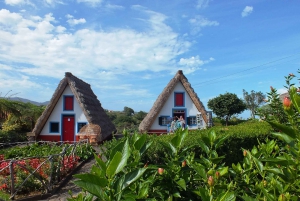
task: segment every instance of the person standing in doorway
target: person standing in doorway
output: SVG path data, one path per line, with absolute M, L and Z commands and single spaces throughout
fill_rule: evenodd
M 183 128 L 184 130 L 185 126 L 185 121 L 183 117 L 184 116 L 180 116 L 179 120 L 181 124 L 181 128 Z

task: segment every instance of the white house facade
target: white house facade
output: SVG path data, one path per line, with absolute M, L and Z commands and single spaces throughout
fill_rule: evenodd
M 156 119 L 150 128 L 149 133 L 157 133 L 168 132 L 170 128 L 170 124 L 173 119 L 174 118 L 182 116 L 186 122 L 186 126 L 189 130 L 206 128 L 207 126 L 206 122 L 204 121 L 200 111 L 199 112 L 194 103 L 182 84 L 181 82 L 178 82 L 175 87 L 173 91 L 168 98 L 163 107 L 158 114 Z
M 69 86 L 66 87 L 49 117 L 40 134 L 40 138 L 45 140 L 54 139 L 61 141 L 76 141 L 76 135 L 83 126 L 88 124 L 87 119 L 82 109 L 74 97 L 74 95 Z
M 208 127 L 212 125 L 212 113 L 206 111 L 202 103 L 197 95 L 191 85 L 183 74 L 182 70 L 179 70 L 174 77 L 168 84 L 161 93 L 158 97 L 150 111 L 139 125 L 139 131 L 141 132 L 154 133 L 158 134 L 165 133 L 170 131 L 171 122 L 175 117 L 175 121 L 176 120 L 181 117 L 183 118 L 185 122 L 184 126 L 190 130 L 197 129 L 202 129 Z
M 93 92 L 90 85 L 82 80 L 73 75 L 69 72 L 65 72 L 65 77 L 61 80 L 50 101 L 40 117 L 38 119 L 32 132 L 32 136 L 34 136 L 36 140 L 57 141 L 77 141 L 81 139 L 79 138 L 86 137 L 95 143 L 99 143 L 104 140 L 112 138 L 112 134 L 117 132 L 114 125 L 110 120 L 97 97 Z

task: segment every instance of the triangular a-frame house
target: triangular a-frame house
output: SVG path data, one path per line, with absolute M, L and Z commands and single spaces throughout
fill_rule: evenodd
M 168 84 L 164 89 L 155 102 L 153 106 L 149 112 L 140 124 L 139 127 L 139 131 L 143 133 L 153 133 L 157 134 L 166 133 L 169 129 L 172 119 L 182 116 L 189 130 L 196 129 L 200 129 L 208 127 L 212 125 L 212 112 L 207 112 L 205 108 L 186 77 L 185 77 L 182 71 L 183 70 L 179 70 L 174 77 Z
M 39 118 L 32 132 L 36 140 L 57 141 L 78 141 L 80 137 L 79 132 L 83 127 L 89 126 L 95 128 L 96 126 L 98 132 L 93 135 L 94 138 L 96 134 L 96 142 L 100 142 L 107 139 L 110 139 L 116 131 L 115 127 L 102 107 L 100 102 L 97 97 L 93 92 L 89 84 L 80 79 L 68 72 L 66 72 L 64 77 L 60 82 L 45 110 Z

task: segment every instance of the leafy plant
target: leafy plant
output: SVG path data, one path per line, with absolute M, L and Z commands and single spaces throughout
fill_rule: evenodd
M 145 197 L 145 191 L 143 186 L 132 188 L 136 181 L 140 180 L 148 168 L 139 163 L 141 157 L 152 143 L 146 143 L 146 135 L 139 135 L 135 133 L 131 138 L 125 133 L 126 137 L 122 140 L 110 151 L 106 162 L 103 161 L 95 155 L 96 163 L 92 168 L 90 173 L 75 175 L 75 177 L 79 179 L 73 183 L 83 188 L 86 191 L 102 200 L 119 200 L 127 198 L 140 198 Z M 72 199 L 83 200 L 83 196 L 80 195 Z M 91 201 L 93 196 L 91 196 Z

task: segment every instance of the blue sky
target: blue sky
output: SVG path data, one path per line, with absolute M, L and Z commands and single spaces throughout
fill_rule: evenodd
M 150 0 L 137 1 L 105 0 L 0 0 L 0 90 L 2 97 L 11 90 L 10 94 L 40 102 L 49 100 L 65 72 L 69 72 L 89 83 L 105 109 L 114 110 L 123 110 L 124 106 L 130 107 L 136 111 L 149 111 L 157 97 L 179 69 L 181 69 L 205 106 L 208 100 L 226 92 L 236 93 L 241 99 L 243 88 L 247 91 L 255 90 L 268 93 L 271 85 L 283 93 L 285 83 L 284 76 L 290 73 L 296 73 L 300 66 L 300 1 L 266 0 L 228 0 L 224 1 L 202 0 L 172 1 Z M 245 118 L 250 117 L 250 112 L 241 115 Z

